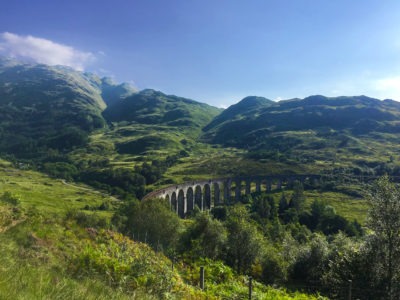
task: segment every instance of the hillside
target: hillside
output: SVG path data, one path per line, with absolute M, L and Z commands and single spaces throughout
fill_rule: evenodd
M 271 174 L 337 172 L 344 169 L 357 174 L 378 175 L 386 172 L 396 175 L 400 169 L 398 165 L 400 135 L 400 104 L 391 100 L 382 101 L 364 96 L 327 98 L 323 96 L 314 96 L 277 102 L 261 97 L 250 96 L 224 110 L 188 99 L 152 90 L 137 91 L 128 84 L 118 84 L 109 79 L 59 66 L 51 67 L 43 65 L 25 64 L 9 59 L 0 59 L 0 153 L 34 164 L 53 175 L 71 173 L 68 177 L 83 180 L 81 173 L 117 168 L 132 169 L 146 163 L 158 162 L 157 175 L 146 178 L 146 184 L 162 185 L 169 183 L 200 178 L 263 174 L 267 171 Z
M 84 74 L 65 67 L 51 67 L 43 65 L 37 65 L 23 64 L 5 60 L 0 60 L 0 132 L 1 136 L 0 151 L 29 157 L 44 151 L 48 148 L 62 150 L 84 145 L 87 139 L 87 133 L 95 129 L 104 127 L 104 122 L 100 112 L 105 108 L 105 104 L 95 83 Z
M 275 160 L 279 159 L 294 164 L 317 164 L 326 169 L 329 165 L 358 167 L 367 169 L 376 167 L 382 163 L 389 161 L 394 162 L 398 156 L 397 145 L 400 141 L 400 105 L 397 101 L 387 100 L 382 101 L 364 96 L 330 98 L 322 96 L 311 96 L 304 99 L 296 99 L 272 103 L 268 102 L 254 106 L 243 105 L 249 100 L 245 99 L 220 114 L 228 114 L 238 106 L 243 107 L 238 117 L 221 119 L 219 115 L 204 129 L 203 140 L 215 144 L 226 146 L 232 146 L 248 150 L 250 156 L 258 160 L 263 159 Z
M 208 124 L 204 128 L 203 130 L 206 131 L 210 130 L 226 122 L 231 122 L 242 119 L 247 118 L 255 118 L 259 112 L 259 110 L 275 104 L 273 101 L 262 97 L 248 96 L 236 104 L 232 105 L 223 111 L 217 116 Z
M 113 105 L 115 103 L 137 92 L 137 90 L 129 84 L 127 83 L 123 83 L 119 84 L 115 83 L 112 79 L 108 78 L 103 78 L 102 77 L 100 86 L 101 88 L 101 95 L 107 106 Z
M 202 291 L 198 286 L 199 281 L 198 274 L 200 261 L 173 261 L 159 251 L 154 251 L 150 246 L 111 230 L 111 217 L 120 203 L 114 198 L 82 185 L 70 184 L 51 178 L 40 173 L 16 168 L 9 162 L 0 159 L 0 241 L 0 278 L 0 299 L 194 299 L 223 299 L 227 297 L 244 298 L 248 292 L 246 276 L 239 276 L 229 267 L 218 261 L 207 260 L 200 262 L 207 270 L 206 284 L 208 291 Z M 317 299 L 316 296 L 269 287 L 255 281 L 253 292 L 260 299 Z
M 184 98 L 152 90 L 137 91 L 129 85 L 62 67 L 23 64 L 10 60 L 2 60 L 0 70 L 0 153 L 10 161 L 0 160 L 0 241 L 3 246 L 0 250 L 0 277 L 6 278 L 0 285 L 0 298 L 49 298 L 104 299 L 191 299 L 241 299 L 247 296 L 248 275 L 253 276 L 256 299 L 314 299 L 309 295 L 287 291 L 283 288 L 299 289 L 340 298 L 348 292 L 348 273 L 342 276 L 341 253 L 349 256 L 353 265 L 344 269 L 355 278 L 356 293 L 364 297 L 366 286 L 373 286 L 381 293 L 378 278 L 363 278 L 371 260 L 357 249 L 368 249 L 367 213 L 369 206 L 365 197 L 365 178 L 373 178 L 382 174 L 399 175 L 400 105 L 392 100 L 381 101 L 363 96 L 330 98 L 319 96 L 275 102 L 262 97 L 250 96 L 224 110 Z M 218 205 L 205 213 L 196 208 L 184 214 L 185 220 L 181 219 L 162 198 L 139 201 L 149 191 L 182 182 L 213 178 L 296 173 L 325 175 L 311 182 L 289 182 L 270 192 L 260 193 L 254 184 L 249 187 L 251 193 L 238 198 L 235 205 Z M 206 267 L 206 292 L 198 289 L 200 265 Z M 243 183 L 231 182 L 231 194 Z M 283 287 L 278 290 L 267 285 Z
M 174 96 L 168 96 L 152 90 L 147 90 L 139 92 L 127 83 L 118 84 L 109 78 L 100 78 L 94 74 L 84 73 L 62 66 L 53 67 L 44 65 L 23 63 L 10 59 L 0 58 L 0 152 L 20 158 L 47 161 L 49 153 L 54 156 L 64 155 L 74 149 L 86 147 L 92 132 L 104 130 L 112 122 L 112 130 L 116 129 L 115 136 L 121 134 L 134 140 L 138 135 L 142 135 L 144 126 L 155 126 L 153 131 L 159 132 L 158 126 L 162 126 L 167 130 L 181 134 L 182 128 L 186 135 L 195 138 L 199 135 L 201 128 L 211 121 L 221 110 L 192 100 Z M 133 146 L 133 154 L 176 144 L 176 137 L 167 133 L 160 138 L 156 135 L 146 136 L 132 144 L 117 146 L 121 153 L 130 153 Z
M 134 94 L 111 105 L 103 112 L 104 117 L 111 122 L 122 122 L 122 121 L 146 124 L 175 126 L 201 128 L 211 121 L 213 117 L 217 116 L 221 110 L 211 106 L 188 99 L 170 95 L 166 95 L 157 91 L 148 89 Z

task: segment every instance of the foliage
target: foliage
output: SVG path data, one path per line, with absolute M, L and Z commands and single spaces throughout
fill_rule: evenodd
M 13 206 L 18 206 L 20 204 L 20 200 L 18 196 L 13 194 L 9 191 L 5 191 L 0 197 L 0 201 L 4 202 L 5 203 L 9 204 Z
M 217 108 L 188 99 L 164 94 L 160 92 L 152 90 L 143 90 L 124 99 L 107 108 L 103 114 L 107 120 L 114 122 L 131 121 L 147 124 L 169 124 L 173 126 L 190 127 L 199 129 L 207 124 L 215 116 L 220 112 Z
M 293 189 L 293 192 L 291 196 L 289 204 L 289 208 L 294 208 L 297 212 L 297 213 L 301 212 L 304 208 L 305 201 L 304 190 L 303 185 L 299 182 L 295 182 Z
M 225 252 L 227 240 L 227 234 L 226 229 L 220 221 L 214 219 L 207 213 L 199 213 L 195 218 L 193 222 L 182 236 L 181 241 L 182 252 L 186 253 L 187 249 L 191 249 L 192 255 L 197 258 L 200 257 L 214 259 L 223 259 L 225 256 Z
M 400 259 L 398 207 L 400 191 L 385 178 L 381 179 L 369 196 L 371 211 L 366 236 L 362 227 L 366 207 L 361 182 L 370 177 L 384 174 L 399 175 L 398 151 L 400 106 L 392 101 L 379 101 L 364 96 L 333 98 L 314 96 L 301 100 L 273 102 L 261 97 L 249 97 L 224 111 L 190 100 L 149 90 L 136 93 L 129 87 L 61 67 L 52 67 L 15 64 L 1 69 L 0 82 L 9 87 L 0 91 L 0 152 L 5 153 L 13 164 L 0 162 L 0 253 L 0 276 L 11 288 L 0 286 L 0 298 L 54 298 L 60 294 L 67 298 L 131 297 L 180 298 L 245 298 L 247 293 L 247 274 L 264 283 L 291 287 L 316 285 L 321 292 L 334 298 L 343 298 L 344 294 L 331 288 L 348 289 L 348 279 L 353 280 L 354 296 L 362 299 L 397 298 Z M 163 200 L 137 201 L 148 191 L 171 184 L 198 179 L 265 174 L 265 170 L 272 174 L 318 173 L 325 175 L 321 181 L 305 185 L 284 186 L 282 193 L 255 193 L 242 199 L 242 205 L 214 207 L 209 215 L 196 210 L 188 220 L 179 220 Z M 286 291 L 269 288 L 255 282 L 258 299 L 312 297 L 308 295 L 290 295 Z M 202 263 L 208 267 L 205 293 L 193 287 L 198 284 L 198 268 Z M 27 169 L 40 170 L 69 182 L 56 180 Z M 83 181 L 103 191 L 98 192 L 86 186 L 75 184 L 72 180 Z M 112 213 L 112 226 L 127 236 L 104 230 L 109 228 Z M 149 244 L 157 253 L 141 243 L 131 241 L 127 237 Z M 173 271 L 172 264 L 161 252 L 175 258 Z M 122 202 L 104 193 L 118 194 Z
M 376 252 L 374 254 L 380 257 L 380 261 L 375 267 L 374 271 L 378 276 L 379 280 L 383 282 L 389 299 L 397 299 L 400 295 L 400 288 L 397 283 L 397 279 L 400 274 L 400 243 L 400 191 L 399 187 L 390 182 L 388 176 L 384 176 L 377 181 L 368 197 L 371 207 L 367 225 L 372 231 L 372 238 L 371 242 L 379 246 L 374 248 Z
M 172 289 L 177 283 L 178 278 L 175 277 L 165 257 L 157 254 L 143 244 L 134 243 L 121 235 L 108 231 L 100 231 L 95 234 L 94 240 L 90 241 L 86 241 L 83 251 L 76 255 L 73 270 L 76 274 L 85 275 L 99 275 L 112 286 L 121 288 L 126 291 L 144 288 L 146 292 L 162 297 Z
M 70 150 L 75 147 L 84 146 L 88 140 L 88 134 L 95 129 L 103 128 L 105 123 L 100 113 L 105 105 L 99 94 L 99 89 L 94 86 L 84 74 L 70 69 L 40 65 L 16 64 L 5 68 L 0 61 L 0 67 L 4 67 L 0 73 L 0 83 L 9 87 L 0 91 L 0 117 L 2 121 L 0 125 L 1 140 L 0 145 L 0 151 L 11 153 L 19 157 L 32 158 L 42 158 L 47 149 Z
M 229 211 L 226 223 L 227 231 L 228 229 L 227 254 L 227 262 L 239 273 L 244 273 L 249 272 L 252 266 L 257 260 L 263 249 L 263 239 L 255 226 L 249 221 L 249 214 L 245 207 L 240 205 L 236 205 L 229 210 Z
M 48 162 L 43 165 L 43 171 L 52 176 L 62 178 L 69 180 L 73 180 L 72 179 L 79 174 L 77 168 L 73 165 L 66 162 L 59 162 L 51 163 L 53 162 Z
M 176 248 L 181 228 L 179 217 L 171 211 L 167 203 L 162 199 L 148 199 L 148 200 L 140 202 L 136 200 L 129 201 L 122 205 L 119 211 L 113 216 L 113 223 L 117 225 L 124 233 L 132 237 L 133 239 L 147 243 L 157 250 L 163 250 L 167 252 Z
M 102 217 L 95 213 L 86 213 L 82 211 L 74 210 L 68 210 L 66 214 L 66 219 L 73 220 L 75 220 L 77 224 L 83 227 L 98 228 L 107 228 L 110 226 L 108 220 L 104 217 Z
M 311 212 L 303 213 L 300 217 L 300 223 L 304 224 L 311 230 L 320 231 L 327 235 L 335 234 L 341 231 L 345 232 L 349 235 L 354 236 L 359 236 L 363 234 L 363 231 L 360 224 L 355 220 L 352 222 L 350 222 L 340 215 L 338 215 L 333 207 L 319 200 L 314 200 L 311 205 Z
M 128 196 L 127 194 L 130 194 L 136 197 L 140 198 L 144 196 L 145 188 L 145 178 L 141 175 L 132 170 L 127 169 L 123 168 L 116 168 L 118 169 L 90 170 L 83 172 L 79 175 L 81 180 L 87 183 L 96 187 L 104 189 L 112 193 L 121 194 L 119 195 Z

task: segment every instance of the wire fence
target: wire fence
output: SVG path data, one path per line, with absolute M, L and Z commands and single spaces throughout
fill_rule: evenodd
M 289 289 L 295 291 L 300 291 L 309 294 L 319 294 L 333 300 L 339 299 L 352 300 L 373 300 L 388 299 L 388 295 L 387 291 L 375 288 L 361 287 L 354 286 L 353 282 L 350 279 L 347 284 L 343 284 L 328 286 L 319 285 L 291 284 Z M 398 299 L 397 297 L 392 299 Z
M 367 287 L 365 286 L 361 287 L 356 285 L 350 280 L 347 282 L 334 285 L 323 285 L 319 283 L 312 284 L 296 283 L 291 283 L 286 286 L 274 286 L 274 288 L 284 288 L 290 292 L 300 292 L 311 295 L 320 295 L 328 298 L 334 300 L 369 300 L 400 299 L 400 293 L 393 292 L 392 297 L 389 297 L 388 291 L 383 289 Z M 248 286 L 248 299 L 253 300 L 259 299 L 259 292 L 257 288 L 254 284 L 252 276 L 248 276 L 246 282 Z M 205 267 L 201 266 L 199 269 L 200 275 L 199 287 L 205 290 L 207 278 L 205 271 Z

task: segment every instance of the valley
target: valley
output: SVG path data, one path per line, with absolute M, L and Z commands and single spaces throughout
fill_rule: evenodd
M 132 86 L 65 67 L 23 63 L 3 57 L 0 61 L 0 237 L 1 243 L 0 298 L 122 299 L 243 299 L 248 293 L 249 276 L 254 279 L 254 299 L 342 299 L 348 291 L 348 279 L 353 280 L 353 294 L 364 299 L 376 299 L 385 293 L 387 279 L 368 269 L 381 270 L 380 253 L 376 247 L 382 242 L 371 220 L 371 208 L 384 188 L 397 192 L 393 182 L 400 177 L 400 104 L 392 100 L 380 100 L 362 96 L 325 97 L 316 95 L 300 99 L 274 101 L 261 97 L 249 96 L 224 110 L 193 100 L 148 89 L 138 91 Z M 206 289 L 200 289 L 199 266 L 206 267 Z M 168 197 L 144 197 L 150 193 L 169 189 Z M 219 179 L 219 196 L 208 182 Z M 251 178 L 264 178 L 259 183 Z

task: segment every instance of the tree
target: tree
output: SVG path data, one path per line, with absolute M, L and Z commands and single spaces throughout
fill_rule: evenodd
M 304 190 L 303 186 L 300 182 L 296 181 L 294 185 L 293 192 L 293 193 L 290 200 L 289 205 L 290 208 L 295 208 L 298 214 L 299 213 L 303 210 L 303 209 L 305 201 Z
M 229 212 L 226 224 L 228 232 L 228 239 L 227 244 L 228 248 L 227 253 L 227 260 L 229 264 L 235 268 L 238 273 L 245 273 L 250 271 L 251 267 L 261 256 L 263 248 L 263 237 L 258 231 L 256 226 L 248 221 L 250 218 L 249 214 L 245 207 L 241 205 L 236 205 L 229 210 Z
M 324 271 L 325 264 L 328 253 L 328 243 L 325 236 L 318 233 L 314 233 L 310 242 L 305 244 L 301 246 L 293 266 L 292 279 L 304 281 L 308 283 L 314 283 L 319 281 Z
M 195 256 L 205 257 L 213 259 L 222 258 L 226 246 L 227 234 L 226 229 L 221 222 L 212 218 L 207 212 L 201 212 L 196 217 L 193 222 L 182 236 L 181 240 L 182 252 L 186 252 L 190 249 Z
M 279 206 L 278 211 L 280 216 L 282 216 L 288 208 L 288 205 L 286 197 L 284 191 L 282 191 L 282 194 L 279 202 Z
M 273 199 L 272 196 L 263 194 L 259 195 L 254 198 L 251 206 L 251 210 L 256 214 L 257 214 L 260 219 L 266 219 L 270 218 L 275 208 L 275 204 Z
M 134 199 L 123 205 L 113 218 L 113 223 L 122 229 L 123 232 L 132 236 L 138 241 L 145 242 L 157 250 L 162 250 L 166 251 L 170 250 L 174 250 L 179 237 L 181 226 L 180 219 L 175 213 L 171 211 L 167 202 L 163 199 L 150 199 L 140 202 Z
M 375 270 L 381 281 L 385 283 L 385 287 L 388 294 L 388 299 L 397 299 L 400 295 L 398 287 L 393 286 L 400 273 L 400 191 L 399 187 L 392 183 L 387 176 L 384 176 L 377 180 L 368 196 L 370 208 L 367 225 L 372 231 L 373 238 L 379 247 L 376 247 L 377 255 L 381 257 L 380 264 Z

